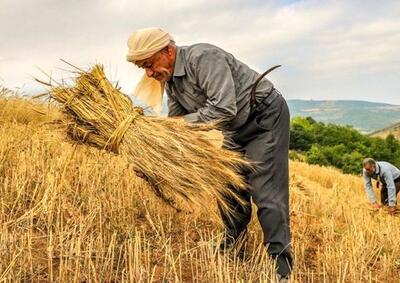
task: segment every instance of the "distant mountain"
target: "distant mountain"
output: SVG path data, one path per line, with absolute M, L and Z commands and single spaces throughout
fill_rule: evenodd
M 378 137 L 385 138 L 390 134 L 394 135 L 396 138 L 400 140 L 400 122 L 391 125 L 385 128 L 370 133 L 370 135 L 374 137 Z
M 332 123 L 342 125 L 351 125 L 356 129 L 364 133 L 370 133 L 387 127 L 400 121 L 400 105 L 395 105 L 383 103 L 377 103 L 364 101 L 350 100 L 307 100 L 293 99 L 288 101 L 291 117 L 300 116 L 304 117 L 309 116 L 318 121 L 326 123 Z

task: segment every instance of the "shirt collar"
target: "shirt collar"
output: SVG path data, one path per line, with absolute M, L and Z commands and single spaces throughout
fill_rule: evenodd
M 173 77 L 178 77 L 186 75 L 186 72 L 184 66 L 184 53 L 181 47 L 177 46 L 176 49 L 176 55 L 175 64 L 174 68 Z
M 380 167 L 378 163 L 376 163 L 376 165 L 375 174 L 378 175 L 380 174 Z

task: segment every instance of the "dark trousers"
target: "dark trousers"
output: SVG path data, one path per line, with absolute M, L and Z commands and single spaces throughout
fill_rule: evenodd
M 270 255 L 277 260 L 278 273 L 285 276 L 290 273 L 292 266 L 292 260 L 290 242 L 288 191 L 288 164 L 289 130 L 290 117 L 288 107 L 285 100 L 279 93 L 275 93 L 275 98 L 268 103 L 267 107 L 256 114 L 251 116 L 244 126 L 237 131 L 232 137 L 237 150 L 243 151 L 247 158 L 255 163 L 255 168 L 244 173 L 250 187 L 249 192 L 240 192 L 241 196 L 246 202 L 245 206 L 239 205 L 235 200 L 227 198 L 237 214 L 234 218 L 221 211 L 222 216 L 228 236 L 237 238 L 246 228 L 251 219 L 251 198 L 257 206 L 257 216 L 263 232 L 264 242 Z M 231 144 L 228 148 L 233 149 Z
M 389 204 L 388 197 L 388 192 L 386 184 L 383 182 L 381 182 L 381 192 L 380 190 L 381 197 L 381 201 L 382 205 L 387 205 Z M 396 189 L 396 196 L 400 191 L 400 178 L 396 178 L 398 179 L 394 180 L 395 185 Z

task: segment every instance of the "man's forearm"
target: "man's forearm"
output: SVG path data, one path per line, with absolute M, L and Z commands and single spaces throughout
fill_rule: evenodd
M 377 201 L 375 197 L 375 195 L 373 191 L 372 186 L 369 187 L 368 185 L 365 189 L 366 192 L 369 199 L 371 203 L 376 203 Z
M 392 206 L 396 206 L 397 203 L 396 198 L 396 191 L 395 187 L 389 187 L 387 188 L 388 192 L 388 200 L 389 206 L 394 207 Z

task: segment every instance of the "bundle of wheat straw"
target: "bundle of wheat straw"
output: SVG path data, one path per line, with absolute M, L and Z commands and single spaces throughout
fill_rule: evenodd
M 245 189 L 245 182 L 238 173 L 239 169 L 250 165 L 241 156 L 234 152 L 213 146 L 202 133 L 206 130 L 210 130 L 212 126 L 204 125 L 193 125 L 177 119 L 144 116 L 142 108 L 134 107 L 130 99 L 117 88 L 112 85 L 106 77 L 102 65 L 95 65 L 88 71 L 78 70 L 74 86 L 68 86 L 63 82 L 49 88 L 51 97 L 61 104 L 66 115 L 69 134 L 75 139 L 94 146 L 114 152 L 126 157 L 136 171 L 141 173 L 158 195 L 171 204 L 173 200 L 180 199 L 192 206 L 195 205 L 209 208 L 210 196 L 221 204 L 223 208 L 232 212 L 232 208 L 224 200 L 223 195 L 236 196 L 229 187 L 229 184 L 239 189 Z

